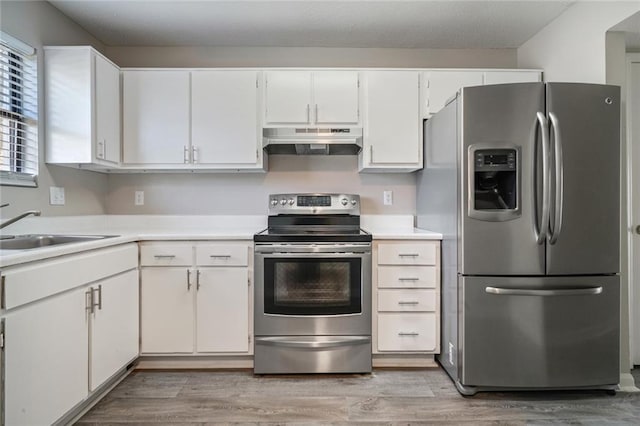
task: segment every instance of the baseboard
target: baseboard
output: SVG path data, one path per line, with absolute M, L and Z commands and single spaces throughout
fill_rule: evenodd
M 640 392 L 640 390 L 636 386 L 633 375 L 630 373 L 620 373 L 620 379 L 618 391 L 623 392 Z
M 253 369 L 253 356 L 238 356 L 234 357 L 206 356 L 143 356 L 139 358 L 136 369 L 140 370 L 145 369 Z
M 435 360 L 433 355 L 392 355 L 376 354 L 372 356 L 372 364 L 374 368 L 378 367 L 382 368 L 389 367 L 437 367 L 438 365 Z

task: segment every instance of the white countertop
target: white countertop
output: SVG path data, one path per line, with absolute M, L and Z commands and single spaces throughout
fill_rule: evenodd
M 0 250 L 0 268 L 60 256 L 131 242 L 167 240 L 252 240 L 254 234 L 266 228 L 266 216 L 170 216 L 136 215 L 129 216 L 102 215 L 98 216 L 80 216 L 29 218 L 3 229 L 3 234 L 70 234 L 93 235 L 117 235 L 116 237 L 26 250 Z M 413 227 L 413 217 L 409 215 L 372 215 L 361 217 L 362 228 L 373 235 L 373 239 L 419 239 L 438 240 L 442 238 L 441 234 L 419 229 Z

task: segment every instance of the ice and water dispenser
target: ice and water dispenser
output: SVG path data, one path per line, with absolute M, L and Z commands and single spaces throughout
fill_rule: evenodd
M 473 161 L 472 172 L 472 181 L 470 211 L 471 216 L 481 219 L 494 221 L 509 220 L 519 211 L 519 204 L 518 151 L 514 148 L 506 149 L 472 149 L 470 161 Z

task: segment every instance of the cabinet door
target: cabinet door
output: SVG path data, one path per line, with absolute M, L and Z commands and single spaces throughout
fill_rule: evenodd
M 484 77 L 484 84 L 486 85 L 497 84 L 530 82 L 541 82 L 541 76 L 540 72 L 534 71 L 486 71 Z
M 199 268 L 199 274 L 197 305 L 197 352 L 249 352 L 249 303 L 248 268 L 238 267 L 216 267 L 214 268 Z
M 265 73 L 265 124 L 310 124 L 311 95 L 311 72 L 305 71 L 271 71 Z
M 123 71 L 123 162 L 143 164 L 180 164 L 189 161 L 190 104 L 189 71 L 146 71 Z
M 194 155 L 194 163 L 213 164 L 255 164 L 258 159 L 259 125 L 258 118 L 257 71 L 193 71 L 192 76 L 192 143 Z
M 141 322 L 141 353 L 192 353 L 194 348 L 194 294 L 195 288 L 187 278 L 190 273 L 188 268 L 153 267 L 141 268 Z
M 479 71 L 431 71 L 426 74 L 425 90 L 426 94 L 425 98 L 426 115 L 430 115 L 436 113 L 444 106 L 446 101 L 451 97 L 462 87 L 481 85 L 483 84 L 483 72 Z
M 96 152 L 96 158 L 102 160 L 114 163 L 120 163 L 120 73 L 118 68 L 106 59 L 98 55 L 94 55 L 95 61 L 95 120 L 96 132 L 95 136 Z
M 138 273 L 137 269 L 107 279 L 90 286 L 94 292 L 94 311 L 91 315 L 90 358 L 90 377 L 89 390 L 93 391 L 138 355 L 139 337 L 139 306 Z
M 5 390 L 4 395 L 5 425 L 39 425 L 52 424 L 88 395 L 88 317 L 85 309 L 86 303 L 85 288 L 80 288 L 33 304 L 5 317 Z
M 421 121 L 419 115 L 419 72 L 407 71 L 373 71 L 367 73 L 366 105 L 365 148 L 363 155 L 364 161 L 364 168 L 385 168 L 390 169 L 410 166 L 414 170 L 422 165 L 421 147 L 422 143 L 420 136 Z
M 354 71 L 321 71 L 313 73 L 313 95 L 314 99 L 313 114 L 313 121 L 318 124 L 357 124 L 359 120 L 358 72 Z

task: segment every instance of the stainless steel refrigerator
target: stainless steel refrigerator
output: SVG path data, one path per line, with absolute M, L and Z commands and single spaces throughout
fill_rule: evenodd
M 442 352 L 437 358 L 463 394 L 471 395 L 480 390 L 501 390 L 603 388 L 613 390 L 619 381 L 619 324 L 620 108 L 620 90 L 614 86 L 568 83 L 524 83 L 462 88 L 453 100 L 425 123 L 425 167 L 417 176 L 417 226 L 442 233 Z

